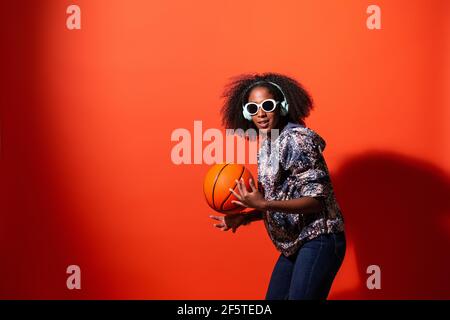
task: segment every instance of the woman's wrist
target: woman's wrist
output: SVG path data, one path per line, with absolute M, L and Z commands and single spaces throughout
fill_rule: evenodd
M 262 220 L 263 218 L 263 212 L 259 210 L 255 209 L 245 214 L 245 224 L 247 224 L 254 221 Z
M 265 200 L 261 200 L 259 204 L 255 209 L 260 211 L 264 211 L 268 210 L 269 206 L 269 201 L 264 199 Z

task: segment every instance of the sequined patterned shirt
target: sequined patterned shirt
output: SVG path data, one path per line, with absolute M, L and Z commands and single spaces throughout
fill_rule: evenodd
M 264 224 L 269 235 L 277 250 L 286 256 L 292 255 L 301 247 L 303 243 L 325 233 L 336 233 L 344 230 L 344 220 L 339 206 L 335 197 L 328 169 L 322 153 L 326 144 L 323 138 L 311 129 L 301 124 L 288 123 L 280 132 L 278 137 L 267 138 L 262 141 L 257 155 L 258 163 L 258 184 L 266 200 L 287 200 L 307 196 L 316 198 L 322 201 L 325 209 L 317 214 L 290 213 L 274 211 L 265 211 L 264 216 Z

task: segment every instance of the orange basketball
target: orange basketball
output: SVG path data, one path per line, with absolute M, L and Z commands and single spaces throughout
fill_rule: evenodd
M 244 165 L 228 163 L 226 164 L 217 164 L 211 167 L 207 173 L 204 180 L 204 193 L 206 200 L 211 208 L 221 213 L 237 213 L 246 208 L 233 203 L 232 200 L 239 200 L 230 192 L 230 188 L 239 194 L 239 191 L 235 180 L 243 179 L 245 183 L 247 190 L 251 190 L 249 183 L 249 179 L 251 178 L 256 186 L 256 184 L 250 172 L 246 169 Z

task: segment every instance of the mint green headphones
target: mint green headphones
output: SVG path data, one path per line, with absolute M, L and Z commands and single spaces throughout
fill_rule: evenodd
M 279 85 L 273 82 L 264 80 L 262 80 L 254 83 L 249 86 L 245 91 L 243 95 L 245 98 L 245 95 L 248 91 L 249 90 L 255 86 L 262 83 L 269 83 L 273 85 L 279 89 L 283 96 L 283 102 L 282 100 L 280 104 L 281 106 L 281 115 L 285 117 L 288 113 L 288 109 L 289 105 L 287 101 L 286 97 L 284 93 Z M 244 103 L 243 106 L 243 114 L 244 118 L 250 121 L 252 121 L 252 115 L 246 110 L 245 105 Z

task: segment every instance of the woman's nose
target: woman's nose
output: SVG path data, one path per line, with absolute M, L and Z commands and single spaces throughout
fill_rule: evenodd
M 264 117 L 266 116 L 266 112 L 260 107 L 259 109 L 258 107 L 258 111 L 257 116 L 260 117 Z

